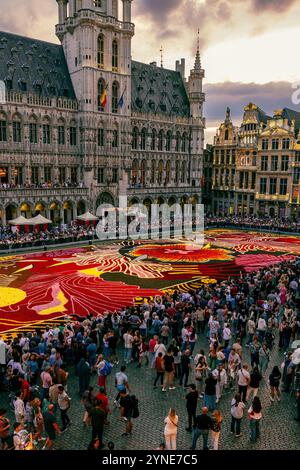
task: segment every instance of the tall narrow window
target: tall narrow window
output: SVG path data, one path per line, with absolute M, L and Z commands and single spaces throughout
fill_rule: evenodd
M 31 144 L 36 144 L 37 142 L 37 124 L 35 122 L 31 122 L 29 125 L 29 140 Z
M 98 41 L 97 60 L 97 64 L 99 68 L 103 68 L 104 66 L 104 37 L 101 33 L 98 37 Z
M 180 146 L 181 136 L 179 132 L 177 132 L 176 135 L 176 142 L 175 151 L 178 152 L 180 151 Z
M 144 187 L 146 180 L 146 162 L 144 159 L 141 163 L 141 183 Z
M 138 135 L 139 133 L 138 128 L 135 127 L 133 130 L 132 141 L 132 149 L 137 150 L 138 146 Z
M 270 190 L 269 194 L 271 195 L 275 195 L 277 191 L 277 178 L 270 178 Z
M 77 144 L 77 128 L 75 126 L 71 126 L 70 129 L 70 145 L 72 146 L 76 146 Z
M 31 180 L 32 184 L 36 184 L 35 185 L 39 183 L 39 167 L 32 167 L 31 170 Z
M 164 134 L 162 130 L 159 132 L 158 139 L 158 149 L 159 151 L 163 151 L 163 148 Z
M 49 124 L 43 124 L 43 144 L 50 144 L 51 142 L 51 129 Z
M 182 152 L 186 152 L 187 150 L 187 136 L 184 132 L 182 139 Z
M 105 177 L 105 168 L 101 167 L 98 167 L 97 172 L 97 182 L 100 184 L 104 183 Z
M 0 142 L 6 142 L 7 140 L 7 122 L 5 120 L 1 120 L 0 123 Z
M 119 92 L 119 86 L 118 82 L 114 81 L 112 85 L 112 113 L 117 113 L 118 111 Z
M 166 184 L 170 183 L 171 169 L 171 164 L 169 160 L 166 163 L 166 181 L 165 179 Z
M 65 129 L 64 125 L 60 125 L 59 127 L 58 125 L 58 144 L 60 145 L 64 145 L 65 143 Z
M 175 170 L 175 183 L 178 183 L 179 182 L 180 168 L 180 162 L 178 161 L 176 161 Z
M 155 182 L 156 165 L 156 164 L 155 160 L 152 160 L 151 165 L 151 184 L 154 184 Z
M 141 145 L 141 150 L 145 150 L 146 148 L 146 130 L 144 127 L 141 132 L 141 142 L 140 147 Z
M 156 150 L 156 138 L 157 134 L 155 129 L 152 130 L 151 143 L 151 150 Z
M 117 148 L 119 145 L 119 133 L 117 129 L 115 129 L 114 131 L 113 129 L 113 133 L 112 146 L 113 148 Z
M 163 175 L 163 162 L 164 161 L 160 160 L 158 166 L 158 184 L 161 184 L 162 183 Z
M 98 111 L 103 112 L 104 112 L 105 106 L 105 104 L 102 100 L 105 88 L 105 82 L 103 79 L 99 79 L 98 84 Z
M 18 143 L 20 143 L 22 139 L 21 130 L 21 122 L 19 121 L 13 121 L 13 142 Z
M 132 164 L 131 178 L 131 182 L 134 186 L 137 182 L 138 172 L 138 161 L 136 160 L 134 160 Z
M 172 135 L 171 131 L 169 131 L 167 132 L 166 143 L 166 151 L 171 151 L 172 139 Z
M 118 44 L 117 40 L 113 40 L 112 45 L 112 66 L 113 70 L 117 70 L 118 68 Z
M 99 147 L 103 147 L 104 146 L 105 134 L 104 130 L 103 128 L 99 128 L 98 130 L 98 134 L 97 138 L 98 144 Z
M 185 183 L 186 179 L 186 162 L 184 162 L 186 161 L 182 162 L 182 166 L 181 179 L 181 183 Z

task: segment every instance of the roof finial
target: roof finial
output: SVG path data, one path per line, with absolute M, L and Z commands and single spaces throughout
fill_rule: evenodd
M 161 56 L 161 68 L 163 68 L 163 47 L 162 45 L 160 50 Z
M 201 68 L 200 51 L 200 29 L 198 29 L 197 47 L 197 49 L 195 61 L 195 65 L 194 69 L 196 72 L 200 72 Z

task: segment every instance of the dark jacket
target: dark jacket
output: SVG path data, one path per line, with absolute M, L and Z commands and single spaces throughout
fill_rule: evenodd
M 209 416 L 205 414 L 200 414 L 202 415 L 198 415 L 196 418 L 195 426 L 194 427 L 199 429 L 200 430 L 210 430 L 212 426 L 212 420 Z

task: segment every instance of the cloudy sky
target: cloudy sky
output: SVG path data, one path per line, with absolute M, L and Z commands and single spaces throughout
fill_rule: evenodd
M 133 20 L 136 25 L 136 35 L 133 41 L 133 59 L 148 62 L 160 59 L 160 46 L 164 48 L 164 66 L 174 68 L 175 60 L 185 56 L 187 63 L 187 71 L 193 67 L 197 38 L 197 30 L 200 29 L 200 42 L 202 65 L 206 70 L 205 89 L 207 100 L 205 107 L 208 125 L 207 137 L 210 141 L 215 128 L 223 117 L 227 106 L 231 107 L 233 119 L 237 125 L 242 115 L 243 106 L 252 100 L 268 113 L 279 107 L 287 106 L 300 111 L 300 105 L 293 104 L 291 98 L 293 92 L 292 84 L 300 81 L 300 61 L 298 51 L 300 39 L 300 0 L 133 0 Z M 54 32 L 54 26 L 57 21 L 57 5 L 55 0 L 1 0 L 1 10 L 0 29 L 54 42 L 58 42 Z

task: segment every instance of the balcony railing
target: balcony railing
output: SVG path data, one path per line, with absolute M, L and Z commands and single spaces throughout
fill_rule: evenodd
M 14 199 L 19 198 L 40 197 L 40 198 L 51 197 L 62 197 L 66 196 L 71 197 L 73 196 L 78 197 L 86 197 L 88 194 L 88 188 L 76 188 L 62 187 L 60 188 L 16 188 L 0 189 L 0 198 L 10 198 Z

